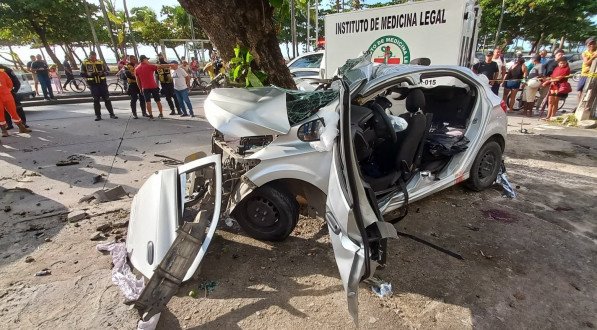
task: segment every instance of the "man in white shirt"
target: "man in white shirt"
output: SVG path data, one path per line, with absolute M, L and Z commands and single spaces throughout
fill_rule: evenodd
M 180 106 L 182 113 L 181 117 L 185 117 L 188 116 L 186 108 L 188 107 L 189 112 L 191 117 L 195 117 L 193 111 L 191 102 L 189 96 L 190 76 L 184 69 L 179 67 L 177 60 L 170 61 L 171 67 L 171 75 L 173 79 L 174 89 L 175 95 L 177 99 Z
M 504 62 L 502 58 L 502 50 L 499 48 L 495 48 L 493 53 L 493 57 L 492 61 L 497 63 L 499 70 L 497 79 L 501 81 L 502 80 L 505 73 L 505 67 Z M 495 95 L 498 95 L 500 86 L 500 85 L 499 81 L 498 83 L 494 83 L 491 88 Z

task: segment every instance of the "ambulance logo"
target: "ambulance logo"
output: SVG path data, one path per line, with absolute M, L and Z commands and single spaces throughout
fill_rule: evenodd
M 394 64 L 408 64 L 410 61 L 410 52 L 408 46 L 401 38 L 394 36 L 383 36 L 374 41 L 369 48 L 369 53 L 371 54 L 373 63 Z

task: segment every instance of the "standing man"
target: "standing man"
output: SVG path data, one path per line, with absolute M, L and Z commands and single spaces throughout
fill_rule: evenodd
M 477 74 L 483 74 L 489 79 L 489 83 L 493 92 L 497 95 L 497 92 L 493 88 L 494 85 L 499 85 L 498 75 L 500 71 L 497 63 L 493 61 L 494 51 L 488 51 L 485 56 L 485 62 L 480 62 L 474 65 L 472 69 Z
M 502 50 L 499 48 L 495 48 L 493 54 L 493 56 L 492 61 L 496 63 L 498 66 L 499 71 L 498 74 L 497 79 L 501 81 L 503 78 L 506 72 L 505 66 L 504 62 L 502 58 Z M 491 88 L 495 95 L 499 94 L 500 83 L 495 83 L 497 84 L 493 84 Z
M 95 121 L 101 120 L 101 113 L 100 98 L 102 98 L 111 118 L 116 120 L 118 117 L 114 113 L 107 86 L 106 77 L 109 72 L 108 68 L 103 61 L 97 59 L 95 51 L 91 51 L 89 54 L 89 58 L 83 62 L 81 70 L 81 76 L 85 78 L 91 91 L 93 99 L 95 116 L 96 116 Z
M 36 61 L 31 64 L 31 71 L 35 73 L 39 82 L 41 86 L 44 97 L 44 99 L 49 100 L 56 100 L 56 99 L 53 93 L 52 86 L 49 74 L 49 68 L 45 60 L 43 60 L 41 55 L 36 55 Z
M 540 63 L 543 67 L 548 61 L 547 52 L 544 48 L 543 50 L 541 50 L 539 54 L 541 57 Z
M 188 116 L 185 106 L 185 102 L 189 110 L 191 117 L 194 117 L 194 115 L 191 102 L 189 98 L 190 77 L 186 71 L 182 68 L 179 68 L 177 60 L 171 61 L 172 75 L 175 93 L 176 97 L 181 108 L 183 114 L 180 116 L 183 117 Z
M 4 65 L 0 64 L 0 70 L 4 70 L 11 80 L 13 84 L 12 91 L 12 95 L 15 103 L 16 111 L 22 122 L 26 128 L 30 127 L 26 125 L 26 116 L 20 101 L 20 97 L 18 95 L 18 90 L 20 89 L 21 83 L 19 79 L 16 75 L 12 69 Z M 10 115 L 6 109 L 5 117 L 6 119 L 6 129 L 13 129 L 13 124 Z M 0 109 L 0 111 L 4 111 L 4 109 Z
M 154 65 L 148 62 L 149 58 L 141 54 L 140 59 L 141 63 L 135 68 L 135 75 L 137 78 L 137 83 L 143 92 L 146 103 L 146 108 L 149 114 L 149 119 L 153 119 L 151 103 L 152 96 L 157 105 L 159 112 L 158 118 L 163 118 L 163 112 L 158 85 L 155 79 L 155 74 L 160 66 Z
M 66 90 L 67 85 L 72 81 L 74 80 L 74 77 L 72 69 L 69 61 L 67 56 L 66 55 L 63 64 L 63 65 L 65 72 L 65 74 L 67 79 L 63 86 L 63 89 Z
M 148 117 L 146 110 L 146 106 L 145 99 L 137 82 L 137 78 L 135 75 L 135 69 L 138 64 L 138 60 L 134 55 L 130 55 L 129 59 L 129 63 L 124 67 L 127 80 L 128 84 L 127 94 L 131 97 L 130 104 L 131 110 L 133 114 L 133 119 L 138 119 L 136 108 L 136 104 L 138 99 L 140 105 L 143 117 Z
M 36 96 L 39 96 L 38 88 L 39 86 L 39 82 L 37 78 L 37 76 L 31 69 L 32 63 L 36 61 L 36 57 L 33 55 L 30 56 L 30 61 L 26 64 L 27 70 L 32 74 L 32 78 L 34 82 L 34 86 L 36 94 Z
M 157 72 L 161 87 L 162 87 L 161 92 L 165 97 L 171 111 L 170 115 L 181 114 L 180 106 L 178 101 L 174 94 L 174 88 L 172 76 L 170 66 L 166 67 L 162 67 L 158 68 Z M 164 58 L 164 57 L 161 53 L 158 57 L 158 62 L 163 65 L 167 63 Z M 174 111 L 176 107 L 176 112 Z
M 547 77 L 551 76 L 555 68 L 557 68 L 559 60 L 566 54 L 562 49 L 556 49 L 554 53 L 554 58 L 550 59 L 543 67 L 543 76 Z M 536 109 L 541 113 L 542 113 L 547 105 L 547 99 L 546 97 L 549 91 L 550 86 L 548 83 L 546 86 L 542 86 L 539 91 L 539 99 L 536 105 Z
M 579 91 L 578 98 L 579 104 L 582 99 L 583 90 L 587 80 L 590 75 L 590 70 L 593 62 L 597 57 L 596 45 L 596 41 L 594 37 L 591 37 L 586 40 L 586 44 L 587 48 L 581 55 L 583 63 L 581 69 L 581 76 L 578 83 L 577 88 L 578 93 Z

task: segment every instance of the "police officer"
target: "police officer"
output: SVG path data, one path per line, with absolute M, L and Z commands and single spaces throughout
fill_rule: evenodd
M 159 68 L 158 68 L 157 72 L 159 81 L 162 88 L 161 92 L 166 98 L 166 100 L 171 110 L 170 115 L 175 115 L 177 112 L 180 116 L 182 113 L 177 98 L 175 97 L 173 80 L 171 74 L 169 67 L 164 66 Z M 168 64 L 165 60 L 163 55 L 161 53 L 158 58 L 159 64 Z M 175 109 L 176 107 L 176 113 Z
M 22 122 L 26 128 L 30 127 L 26 125 L 26 116 L 21 103 L 21 98 L 17 93 L 21 86 L 21 82 L 12 69 L 4 65 L 0 64 L 0 70 L 4 70 L 8 75 L 13 82 L 13 86 L 12 93 L 16 106 L 17 113 L 21 119 Z M 7 125 L 7 129 L 12 129 L 13 127 L 12 120 L 7 110 L 5 116 Z
M 128 84 L 127 94 L 131 97 L 130 104 L 134 119 L 138 119 L 136 108 L 137 99 L 139 101 L 143 117 L 148 117 L 146 110 L 145 98 L 138 85 L 135 74 L 135 67 L 137 66 L 138 62 L 137 58 L 132 54 L 129 58 L 129 63 L 125 67 L 125 72 Z
M 107 86 L 106 77 L 109 72 L 108 68 L 103 61 L 97 59 L 96 53 L 92 51 L 88 59 L 82 63 L 81 76 L 85 78 L 91 91 L 93 99 L 95 115 L 96 115 L 95 121 L 101 120 L 100 103 L 100 97 L 104 100 L 104 104 L 110 115 L 110 118 L 117 119 L 118 117 L 114 114 L 112 104 L 109 98 L 109 94 Z

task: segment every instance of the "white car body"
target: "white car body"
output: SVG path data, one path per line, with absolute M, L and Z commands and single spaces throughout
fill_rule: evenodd
M 173 243 L 183 220 L 184 208 L 191 204 L 193 194 L 184 189 L 190 177 L 206 184 L 190 184 L 201 192 L 201 210 L 210 213 L 212 221 L 201 250 L 184 276 L 184 281 L 195 273 L 214 231 L 219 218 L 237 214 L 248 208 L 255 195 L 266 187 L 289 193 L 291 197 L 300 196 L 327 221 L 337 264 L 348 301 L 350 313 L 356 321 L 358 312 L 357 289 L 360 282 L 372 277 L 377 266 L 385 263 L 386 240 L 397 236 L 394 227 L 383 219 L 404 204 L 407 190 L 410 201 L 418 200 L 469 178 L 471 168 L 486 144 L 499 143 L 499 163 L 505 144 L 507 118 L 498 97 L 493 94 L 485 82 L 466 68 L 456 66 L 374 65 L 366 57 L 349 71 L 343 73 L 343 80 L 337 82 L 337 87 L 317 94 L 302 94 L 316 97 L 333 96 L 332 100 L 310 112 L 300 121 L 292 123 L 288 100 L 302 95 L 272 87 L 253 89 L 214 89 L 205 101 L 205 116 L 216 130 L 213 139 L 213 154 L 180 167 L 156 172 L 142 187 L 134 198 L 127 240 L 127 250 L 133 266 L 146 276 L 150 278 Z M 446 159 L 442 167 L 432 172 L 413 168 L 405 187 L 398 189 L 398 181 L 392 182 L 390 190 L 380 195 L 364 175 L 365 171 L 358 154 L 353 135 L 355 121 L 353 114 L 367 109 L 368 100 L 375 100 L 379 93 L 393 90 L 415 95 L 440 91 L 460 91 L 464 85 L 474 97 L 466 112 L 464 136 L 470 140 L 467 149 Z M 319 127 L 319 141 L 308 141 L 311 127 Z M 392 112 L 403 105 L 397 100 L 388 110 Z M 243 149 L 243 138 L 252 141 L 248 149 Z M 239 138 L 241 143 L 237 149 L 233 147 Z M 246 231 L 247 225 L 237 219 Z M 365 111 L 365 118 L 373 118 Z M 325 127 L 317 126 L 323 120 Z M 409 109 L 408 95 L 405 100 Z

